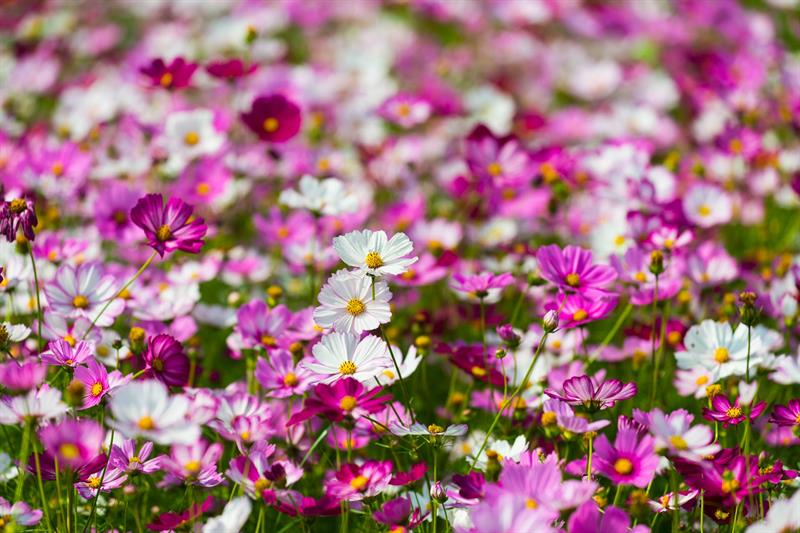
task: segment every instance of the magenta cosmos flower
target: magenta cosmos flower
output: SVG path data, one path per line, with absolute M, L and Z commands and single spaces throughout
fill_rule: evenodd
M 92 345 L 83 341 L 78 341 L 73 345 L 63 339 L 59 339 L 50 342 L 48 345 L 48 350 L 41 354 L 42 361 L 50 365 L 57 366 L 65 366 L 74 368 L 76 366 L 92 359 L 93 355 Z
M 24 198 L 19 198 L 6 202 L 0 202 L 0 234 L 4 235 L 9 242 L 15 242 L 18 231 L 21 228 L 25 237 L 29 241 L 34 241 L 35 235 L 33 228 L 38 225 L 38 220 L 35 212 L 33 200 Z
M 703 416 L 708 420 L 722 422 L 724 427 L 732 425 L 737 425 L 745 420 L 746 416 L 746 407 L 740 406 L 740 401 L 738 397 L 733 405 L 726 396 L 720 394 L 713 397 L 711 401 L 711 408 L 703 408 Z M 760 402 L 752 406 L 750 413 L 750 419 L 754 420 L 763 412 L 766 407 L 766 402 Z
M 97 405 L 102 399 L 110 391 L 125 384 L 130 380 L 130 376 L 123 376 L 121 372 L 117 370 L 112 371 L 109 375 L 104 365 L 93 359 L 88 362 L 86 367 L 80 366 L 74 369 L 74 378 L 82 383 L 84 388 L 82 406 L 78 409 L 86 409 Z
M 614 406 L 617 401 L 629 399 L 637 393 L 637 387 L 635 383 L 623 383 L 618 380 L 614 379 L 598 383 L 587 375 L 580 375 L 567 380 L 562 384 L 563 392 L 559 393 L 551 389 L 544 390 L 547 395 L 573 405 L 581 405 L 591 410 L 603 410 Z
M 40 430 L 39 435 L 43 445 L 45 453 L 51 457 L 57 459 L 60 469 L 78 469 L 93 460 L 100 454 L 105 434 L 104 430 L 93 420 L 72 420 L 68 419 L 59 423 L 50 425 Z
M 192 77 L 197 68 L 197 64 L 188 62 L 180 56 L 172 60 L 169 64 L 165 63 L 163 59 L 159 58 L 153 60 L 146 66 L 140 68 L 140 72 L 149 78 L 152 85 L 157 87 L 159 86 L 168 89 L 174 89 L 183 88 L 189 86 Z
M 331 385 L 319 384 L 314 389 L 314 396 L 306 400 L 303 409 L 293 415 L 288 422 L 287 426 L 295 425 L 317 415 L 321 415 L 333 421 L 340 421 L 347 417 L 356 419 L 362 416 L 374 413 L 382 410 L 389 397 L 376 397 L 381 391 L 380 386 L 367 391 L 358 380 L 348 377 Z
M 489 183 L 499 187 L 513 187 L 523 185 L 531 181 L 536 172 L 534 166 L 528 153 L 516 137 L 512 136 L 500 137 L 495 136 L 486 126 L 481 124 L 474 128 L 467 138 L 465 144 L 465 152 L 467 164 L 473 175 L 483 183 Z
M 391 461 L 374 461 L 368 460 L 361 465 L 351 464 L 344 464 L 326 484 L 326 495 L 335 497 L 341 500 L 358 501 L 381 493 L 389 484 L 393 467 Z
M 283 95 L 276 94 L 265 96 L 260 96 L 253 101 L 251 108 L 248 112 L 242 114 L 241 118 L 245 125 L 262 140 L 279 143 L 287 141 L 296 135 L 300 130 L 302 119 L 300 107 Z
M 795 426 L 800 427 L 800 399 L 793 399 L 789 401 L 787 406 L 779 405 L 775 406 L 773 413 L 769 420 L 771 422 L 779 426 L 791 427 Z
M 659 458 L 654 451 L 654 440 L 652 436 L 646 434 L 639 440 L 637 430 L 622 427 L 618 433 L 612 446 L 604 434 L 597 438 L 595 445 L 595 452 L 596 470 L 615 484 L 633 485 L 640 488 L 646 487 L 653 478 L 659 463 Z
M 490 272 L 483 272 L 478 274 L 468 274 L 466 275 L 457 273 L 453 275 L 451 287 L 455 290 L 464 294 L 469 298 L 482 299 L 486 299 L 487 303 L 493 303 L 497 301 L 503 288 L 513 283 L 514 279 L 510 273 L 504 273 L 497 275 Z
M 154 378 L 170 386 L 182 386 L 186 384 L 188 379 L 190 362 L 183 349 L 182 345 L 172 336 L 165 334 L 160 334 L 148 340 L 147 348 L 143 355 L 146 371 L 144 376 Z
M 608 293 L 607 287 L 616 279 L 616 271 L 608 265 L 597 265 L 592 263 L 592 252 L 575 246 L 567 246 L 562 250 L 556 245 L 548 245 L 539 249 L 536 256 L 542 278 L 546 279 L 565 292 L 575 292 L 590 296 L 600 296 Z
M 566 296 L 563 305 L 556 302 L 551 302 L 545 306 L 550 311 L 555 311 L 561 308 L 558 314 L 559 318 L 559 327 L 564 328 L 574 328 L 606 317 L 613 311 L 617 304 L 617 297 L 587 297 L 581 294 L 571 294 Z
M 206 70 L 213 77 L 221 79 L 233 80 L 247 76 L 253 73 L 259 66 L 254 63 L 247 65 L 240 59 L 234 58 L 214 61 L 205 66 Z
M 170 198 L 165 207 L 162 195 L 158 194 L 148 194 L 139 200 L 131 211 L 131 219 L 135 225 L 144 230 L 149 246 L 153 247 L 163 258 L 164 252 L 171 252 L 178 249 L 191 253 L 198 253 L 203 245 L 203 238 L 206 234 L 207 228 L 202 218 L 192 216 L 193 208 L 178 198 Z

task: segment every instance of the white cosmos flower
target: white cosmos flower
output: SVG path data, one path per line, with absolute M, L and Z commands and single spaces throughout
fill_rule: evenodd
M 468 428 L 466 424 L 461 424 L 453 425 L 443 428 L 436 424 L 431 424 L 427 426 L 420 423 L 415 423 L 408 427 L 401 425 L 396 422 L 392 422 L 390 429 L 392 434 L 400 436 L 415 435 L 422 436 L 445 437 L 459 437 L 465 435 Z
M 167 387 L 158 380 L 134 381 L 118 389 L 110 403 L 113 420 L 108 424 L 128 438 L 142 437 L 160 444 L 192 444 L 200 437 L 200 428 L 187 419 L 190 406 L 189 400 L 183 395 L 170 396 Z
M 307 360 L 302 363 L 303 367 L 324 378 L 321 383 L 331 383 L 343 377 L 350 377 L 367 384 L 384 371 L 393 365 L 388 355 L 387 346 L 383 340 L 373 335 L 368 335 L 360 340 L 358 335 L 346 333 L 332 332 L 321 339 L 312 349 L 314 360 Z
M 679 369 L 689 369 L 700 366 L 708 370 L 713 370 L 719 379 L 734 375 L 741 376 L 746 373 L 747 361 L 748 336 L 746 326 L 738 326 L 734 332 L 729 323 L 721 323 L 708 319 L 689 329 L 684 339 L 685 350 L 677 351 L 675 355 Z M 753 330 L 751 334 L 750 349 L 750 372 L 754 372 L 756 367 L 763 362 L 763 343 L 757 330 Z
M 170 158 L 169 167 L 178 170 L 182 169 L 188 161 L 203 155 L 209 155 L 218 152 L 225 140 L 225 136 L 214 128 L 214 116 L 212 111 L 204 109 L 174 112 L 167 117 L 165 124 L 165 140 Z
M 0 403 L 0 425 L 15 425 L 22 424 L 31 419 L 39 419 L 48 420 L 56 418 L 67 412 L 67 405 L 61 401 L 61 391 L 44 384 L 39 390 L 33 389 L 23 396 L 8 397 Z
M 225 507 L 222 514 L 209 520 L 203 527 L 202 533 L 238 533 L 247 521 L 250 515 L 252 508 L 252 504 L 247 496 L 241 496 L 230 501 Z
M 401 352 L 397 346 L 392 347 L 397 359 L 397 364 L 403 379 L 406 379 L 415 372 L 422 360 L 422 356 L 418 354 L 416 347 L 412 345 L 404 357 L 400 356 Z M 388 386 L 398 381 L 397 370 L 392 363 L 390 367 L 384 370 L 377 378 L 378 382 L 383 386 Z
M 472 455 L 470 458 L 474 460 L 475 469 L 485 470 L 490 458 L 494 458 L 501 463 L 505 460 L 512 460 L 518 463 L 520 456 L 528 449 L 528 443 L 524 435 L 520 435 L 511 443 L 504 440 L 497 440 L 491 439 L 485 448 L 475 460 Z
M 685 216 L 690 221 L 700 227 L 709 227 L 720 224 L 725 224 L 731 220 L 733 212 L 733 205 L 729 195 L 720 188 L 714 185 L 701 183 L 693 186 L 684 197 L 682 205 Z
M 790 499 L 779 499 L 772 502 L 765 519 L 755 523 L 748 527 L 745 533 L 769 533 L 785 531 L 796 531 L 800 526 L 800 490 L 797 490 Z
M 775 382 L 780 384 L 787 385 L 796 384 L 800 383 L 800 350 L 798 353 L 792 356 L 786 355 L 777 356 L 773 363 L 774 372 L 769 375 L 770 379 Z
M 279 202 L 289 207 L 304 209 L 326 215 L 337 215 L 354 212 L 358 207 L 358 198 L 346 189 L 343 182 L 335 178 L 319 180 L 309 175 L 304 175 L 299 182 L 299 190 L 289 189 L 282 191 L 279 197 Z
M 315 308 L 313 318 L 320 327 L 327 328 L 333 327 L 336 331 L 359 334 L 364 331 L 376 329 L 381 324 L 389 322 L 391 315 L 389 301 L 392 295 L 386 283 L 374 281 L 369 277 L 356 275 L 345 270 L 341 270 L 331 276 L 320 292 L 318 298 L 321 305 Z
M 333 239 L 333 246 L 343 262 L 350 266 L 357 268 L 359 273 L 380 276 L 388 274 L 397 275 L 404 273 L 410 265 L 417 261 L 419 257 L 404 257 L 414 249 L 412 243 L 404 233 L 397 233 L 389 239 L 384 231 L 363 230 L 351 232 Z
M 31 331 L 27 326 L 20 324 L 12 324 L 8 322 L 2 322 L 0 325 L 0 349 L 2 349 L 10 343 L 16 343 L 25 339 L 30 335 Z
M 714 435 L 712 430 L 704 425 L 691 426 L 694 417 L 685 410 L 679 409 L 667 415 L 659 409 L 655 409 L 652 413 L 652 420 L 649 428 L 655 439 L 657 449 L 669 449 L 671 454 L 680 456 L 691 461 L 700 461 L 704 457 L 715 453 L 720 450 L 720 446 L 714 443 Z

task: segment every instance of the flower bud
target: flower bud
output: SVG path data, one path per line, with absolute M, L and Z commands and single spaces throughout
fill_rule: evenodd
M 661 274 L 665 271 L 664 262 L 664 256 L 662 252 L 658 250 L 654 250 L 650 256 L 650 266 L 649 268 L 650 272 L 657 276 Z
M 449 499 L 440 481 L 436 481 L 432 486 L 430 490 L 430 494 L 431 498 L 440 503 L 444 503 Z
M 557 329 L 559 321 L 559 316 L 558 312 L 554 310 L 550 310 L 544 315 L 542 323 L 543 330 L 547 333 L 552 333 Z
M 746 291 L 739 294 L 739 299 L 742 305 L 739 308 L 742 323 L 751 327 L 757 323 L 760 313 L 759 309 L 755 307 L 755 304 L 757 296 L 754 292 Z
M 519 345 L 520 341 L 520 337 L 514 330 L 512 324 L 505 324 L 498 327 L 496 331 L 502 340 L 506 343 L 509 348 L 515 348 Z
M 421 335 L 416 338 L 414 343 L 417 348 L 422 349 L 426 349 L 430 347 L 431 341 L 430 337 L 426 335 Z
M 500 348 L 499 348 L 495 351 L 495 355 L 496 359 L 501 360 L 506 357 L 507 353 L 504 349 Z

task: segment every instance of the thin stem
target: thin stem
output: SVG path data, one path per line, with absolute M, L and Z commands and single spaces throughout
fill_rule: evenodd
M 34 454 L 37 479 L 38 487 L 42 506 L 48 531 L 52 530 L 49 514 L 49 507 L 47 504 L 46 498 L 44 493 L 39 456 L 36 446 L 35 445 L 33 450 Z
M 590 360 L 595 360 L 603 350 L 613 339 L 633 309 L 633 304 L 629 301 L 617 319 L 614 325 L 598 347 L 594 351 L 591 355 Z
M 525 287 L 526 288 L 521 291 L 516 303 L 510 319 L 509 323 L 513 326 L 518 316 L 521 309 L 523 303 L 530 287 L 527 283 Z
M 659 286 L 659 276 L 655 275 L 654 295 L 652 309 L 652 316 L 653 324 L 651 334 L 652 339 L 651 358 L 653 366 L 651 389 L 651 394 L 650 405 L 652 406 L 655 400 L 655 393 L 657 385 L 658 365 L 659 363 L 656 352 L 656 343 L 657 309 Z
M 485 306 L 484 299 L 480 297 L 480 327 L 482 347 L 483 351 L 482 352 L 483 357 L 486 358 L 487 356 L 486 335 Z
M 26 474 L 25 466 L 28 460 L 28 456 L 30 444 L 32 423 L 30 420 L 26 420 L 25 426 L 23 430 L 19 459 L 19 466 L 18 464 L 19 475 L 16 488 L 14 501 L 17 502 L 21 501 L 22 492 L 24 484 L 25 472 Z
M 39 350 L 41 351 L 43 348 L 42 328 L 43 316 L 40 295 L 40 291 L 38 279 L 38 276 L 35 259 L 33 254 L 32 247 L 29 242 L 28 247 L 34 278 L 38 319 L 37 329 Z
M 587 477 L 590 481 L 592 478 L 592 470 L 593 448 L 593 443 L 594 437 L 593 432 L 589 432 L 588 437 L 588 447 L 587 470 Z
M 382 323 L 379 327 L 380 332 L 387 345 L 389 352 L 391 358 L 398 376 L 405 405 L 412 417 L 412 422 L 416 422 L 415 415 L 411 406 L 408 394 L 406 389 L 405 382 L 394 354 L 392 346 L 385 332 Z
M 504 405 L 499 409 L 492 422 L 488 430 L 481 446 L 474 458 L 473 462 L 470 466 L 469 473 L 474 469 L 478 459 L 486 447 L 494 429 L 502 415 L 505 405 L 513 405 L 513 401 L 526 386 L 536 364 L 542 352 L 543 347 L 550 332 L 545 332 L 540 341 L 533 359 L 526 372 L 522 380 L 507 401 L 504 398 Z
M 89 517 L 83 529 L 83 533 L 86 533 L 90 524 L 94 527 L 94 521 L 96 514 L 96 509 L 103 482 L 109 465 L 115 434 L 115 430 L 112 429 L 110 438 L 109 451 L 107 459 L 100 477 L 100 485 L 98 486 L 97 493 L 93 500 Z
M 113 297 L 106 301 L 106 302 L 92 321 L 90 325 L 84 333 L 81 340 L 85 339 L 95 326 L 97 321 L 105 312 L 112 302 L 121 296 L 149 266 L 156 256 L 158 252 L 154 251 L 134 275 Z

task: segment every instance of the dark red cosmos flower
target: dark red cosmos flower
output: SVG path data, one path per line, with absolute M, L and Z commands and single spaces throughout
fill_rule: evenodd
M 156 517 L 153 522 L 146 527 L 152 531 L 167 531 L 176 530 L 196 520 L 211 509 L 215 499 L 211 496 L 209 496 L 201 503 L 192 504 L 185 512 L 177 513 L 172 512 L 164 513 Z
M 33 228 L 39 223 L 35 213 L 34 204 L 33 200 L 26 198 L 18 198 L 7 202 L 0 202 L 0 234 L 4 235 L 9 242 L 15 242 L 18 230 L 21 228 L 25 237 L 29 241 L 34 241 L 35 235 Z
M 139 200 L 131 210 L 130 217 L 133 223 L 144 230 L 149 245 L 153 248 L 163 257 L 164 253 L 173 251 L 177 249 L 192 253 L 198 253 L 203 245 L 203 238 L 207 230 L 204 219 L 192 217 L 193 208 L 178 198 L 170 198 L 165 207 L 162 195 L 158 194 L 148 194 Z
M 319 415 L 336 422 L 349 418 L 356 419 L 366 414 L 370 414 L 380 411 L 389 400 L 388 396 L 376 397 L 382 390 L 379 386 L 367 391 L 359 381 L 348 377 L 331 384 L 318 384 L 314 390 L 314 396 L 307 399 L 302 409 L 292 415 L 286 426 L 291 426 L 302 422 L 312 417 Z
M 318 499 L 306 496 L 294 491 L 285 490 L 281 494 L 280 499 L 276 502 L 265 502 L 272 505 L 278 511 L 289 516 L 337 516 L 341 511 L 340 500 L 326 495 Z
M 176 57 L 167 65 L 162 58 L 153 59 L 148 65 L 140 68 L 140 72 L 149 78 L 153 86 L 158 86 L 168 89 L 177 89 L 187 87 L 190 83 L 192 77 L 198 65 L 186 61 L 181 57 Z
M 279 143 L 289 140 L 299 132 L 302 120 L 301 112 L 299 106 L 281 94 L 276 94 L 265 96 L 260 96 L 254 100 L 249 111 L 241 114 L 242 121 L 262 140 Z
M 235 58 L 236 59 L 220 60 L 214 61 L 205 66 L 206 71 L 215 78 L 231 80 L 241 78 L 249 75 L 256 71 L 259 65 L 253 63 L 247 66 L 241 59 Z
M 165 334 L 160 334 L 150 339 L 143 355 L 146 370 L 145 376 L 159 380 L 169 386 L 184 386 L 188 381 L 190 362 L 183 349 L 182 345 L 172 336 Z

